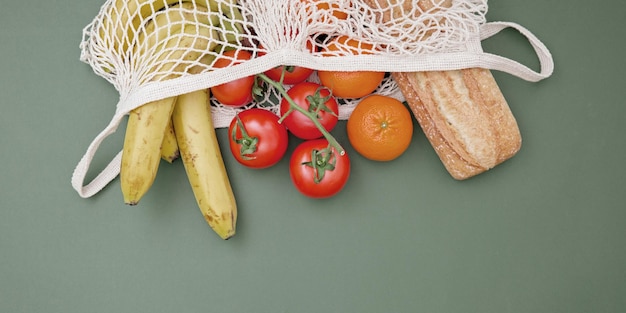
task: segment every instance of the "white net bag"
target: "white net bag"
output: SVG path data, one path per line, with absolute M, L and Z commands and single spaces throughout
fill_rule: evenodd
M 82 185 L 89 165 L 101 142 L 115 131 L 125 115 L 145 103 L 214 86 L 247 76 L 261 73 L 281 65 L 299 66 L 317 70 L 403 72 L 458 69 L 480 67 L 503 71 L 529 81 L 538 81 L 551 75 L 553 68 L 552 58 L 547 48 L 529 31 L 515 23 L 485 21 L 488 0 L 185 0 L 107 0 L 93 21 L 85 27 L 81 44 L 81 60 L 89 64 L 95 73 L 114 85 L 120 95 L 114 115 L 110 123 L 93 141 L 74 172 L 72 184 L 81 196 L 88 197 L 96 193 L 118 175 L 121 153 L 87 186 Z M 511 59 L 483 52 L 480 42 L 506 28 L 515 28 L 527 38 L 540 59 L 541 70 L 537 72 Z M 225 107 L 213 98 L 212 109 L 215 128 L 227 127 L 237 111 L 259 106 L 275 111 L 279 93 L 270 88 L 263 98 L 239 108 Z M 250 60 L 233 60 L 232 65 L 220 68 L 215 66 L 223 51 L 233 49 L 250 52 Z M 391 96 L 402 101 L 403 97 L 392 79 L 387 77 L 374 93 Z M 347 119 L 359 99 L 339 99 L 339 119 Z M 312 75 L 309 80 L 316 81 L 318 76 Z

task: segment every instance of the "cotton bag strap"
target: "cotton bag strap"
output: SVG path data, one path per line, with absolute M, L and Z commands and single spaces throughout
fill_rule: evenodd
M 511 28 L 515 29 L 525 36 L 533 48 L 540 62 L 540 72 L 534 71 L 528 67 L 514 60 L 501 56 L 483 52 L 481 55 L 480 65 L 483 67 L 508 73 L 525 80 L 533 82 L 537 82 L 552 75 L 554 68 L 554 64 L 552 56 L 547 47 L 533 34 L 529 30 L 518 24 L 510 22 L 491 22 L 483 24 L 480 28 L 480 41 L 485 40 L 497 34 L 501 31 L 507 28 Z

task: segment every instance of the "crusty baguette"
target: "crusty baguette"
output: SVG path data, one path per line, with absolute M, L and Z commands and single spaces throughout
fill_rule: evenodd
M 392 72 L 392 77 L 399 87 L 423 131 L 447 170 L 453 178 L 460 180 L 469 178 L 492 168 L 515 155 L 521 147 L 521 137 L 517 123 L 504 97 L 491 72 L 487 69 L 473 68 L 451 71 L 409 72 Z M 370 7 L 382 9 L 381 19 L 385 22 L 392 18 L 396 20 L 405 12 L 409 12 L 415 2 L 411 0 L 364 0 Z M 416 3 L 419 8 L 415 14 L 425 14 L 451 6 L 451 0 L 421 0 Z M 412 18 L 410 15 L 403 18 Z
M 404 73 L 397 72 L 392 74 L 426 136 L 449 173 L 454 179 L 462 180 L 479 174 L 492 168 L 515 155 L 521 146 L 521 138 L 517 123 L 508 106 L 490 71 L 485 69 L 474 68 L 455 71 L 447 71 Z

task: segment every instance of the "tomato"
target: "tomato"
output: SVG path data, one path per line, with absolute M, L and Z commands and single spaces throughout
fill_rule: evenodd
M 210 88 L 212 95 L 221 103 L 228 106 L 240 107 L 250 103 L 253 99 L 252 89 L 255 82 L 255 76 L 249 76 L 238 79 L 219 85 Z M 227 50 L 215 61 L 214 66 L 216 68 L 221 68 L 242 63 L 241 61 L 249 60 L 252 58 L 252 54 L 243 50 Z
M 298 107 L 307 112 L 310 116 L 318 121 L 325 130 L 330 131 L 336 126 L 338 120 L 338 104 L 335 98 L 331 94 L 330 90 L 318 84 L 311 82 L 302 82 L 291 87 L 287 92 L 287 96 L 293 100 Z M 323 134 L 309 117 L 301 112 L 292 108 L 287 98 L 283 97 L 280 103 L 280 114 L 283 118 L 283 122 L 289 131 L 298 138 L 306 140 L 320 138 Z
M 230 137 L 229 144 L 231 152 L 237 161 L 241 164 L 248 167 L 257 169 L 270 167 L 279 162 L 285 154 L 288 147 L 288 133 L 284 125 L 281 124 L 277 115 L 267 110 L 259 108 L 250 108 L 238 113 L 229 125 L 229 131 Z
M 293 85 L 304 81 L 311 76 L 314 70 L 307 68 L 299 66 L 280 66 L 271 69 L 265 72 L 268 77 L 275 81 L 280 81 L 283 70 L 284 72 L 283 83 L 287 85 Z
M 288 65 L 284 65 L 273 68 L 265 72 L 268 77 L 275 81 L 280 81 L 284 70 L 284 77 L 282 77 L 282 83 L 288 85 L 293 85 L 304 81 L 311 76 L 314 71 L 313 69 L 303 67 L 299 66 Z M 308 49 L 312 52 L 317 51 L 316 47 L 311 40 L 307 40 L 306 44 Z
M 304 141 L 296 147 L 291 156 L 289 165 L 291 180 L 298 191 L 307 196 L 313 198 L 327 198 L 335 195 L 342 190 L 348 180 L 350 173 L 350 161 L 347 154 L 340 155 L 335 148 L 330 147 L 326 139 L 322 138 L 313 140 Z

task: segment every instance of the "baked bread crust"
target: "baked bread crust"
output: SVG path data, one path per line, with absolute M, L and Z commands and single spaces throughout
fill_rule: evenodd
M 412 73 L 397 72 L 392 74 L 420 126 L 450 175 L 457 180 L 466 179 L 486 171 L 514 156 L 521 148 L 521 137 L 517 123 L 507 103 L 489 70 L 477 68 L 454 71 L 416 72 Z
M 486 171 L 514 156 L 521 147 L 521 135 L 516 121 L 501 91 L 490 70 L 481 68 L 472 68 L 452 71 L 400 72 L 392 73 L 392 77 L 400 89 L 423 131 L 447 170 L 453 178 L 460 180 L 466 179 Z M 382 22 L 386 22 L 400 18 L 414 18 L 411 16 L 402 16 L 407 12 L 418 12 L 415 14 L 424 14 L 451 6 L 451 0 L 364 0 L 370 7 L 380 9 Z M 410 11 L 415 4 L 420 10 Z

